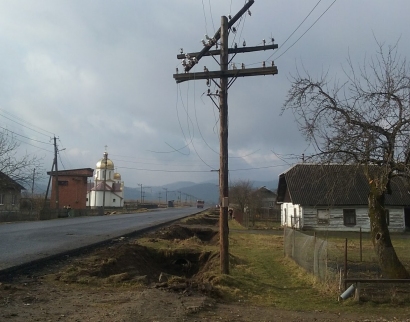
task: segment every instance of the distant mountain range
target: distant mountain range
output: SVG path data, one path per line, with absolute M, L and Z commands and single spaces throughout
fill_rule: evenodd
M 134 188 L 124 186 L 124 197 L 126 201 L 141 201 L 142 198 L 144 202 L 165 202 L 165 199 L 178 201 L 180 197 L 183 201 L 192 199 L 194 201 L 199 199 L 204 201 L 209 204 L 217 204 L 219 199 L 219 189 L 217 181 L 211 181 L 198 183 L 187 181 L 181 181 L 161 186 L 149 187 L 142 186 L 142 194 L 140 187 Z M 254 188 L 257 188 L 265 186 L 268 190 L 276 191 L 277 187 L 277 180 L 275 181 L 251 181 Z M 47 183 L 40 183 L 36 185 L 35 193 L 42 194 L 40 193 L 45 193 L 47 187 Z
M 181 181 L 157 187 L 147 187 L 142 189 L 142 199 L 146 202 L 165 202 L 165 199 L 170 200 L 179 200 L 180 197 L 183 201 L 192 199 L 195 200 L 199 199 L 203 200 L 207 203 L 213 204 L 217 204 L 219 199 L 219 188 L 217 182 L 209 182 L 197 183 L 186 181 Z M 124 196 L 125 200 L 141 200 L 141 187 L 136 188 L 124 187 Z M 277 188 L 277 181 L 251 181 L 254 188 L 265 187 L 270 190 L 275 191 Z

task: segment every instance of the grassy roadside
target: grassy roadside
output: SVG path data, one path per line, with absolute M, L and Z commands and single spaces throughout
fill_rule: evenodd
M 352 300 L 338 302 L 339 291 L 336 284 L 331 286 L 319 283 L 291 260 L 283 256 L 283 235 L 272 234 L 267 230 L 248 230 L 241 226 L 234 220 L 229 221 L 230 231 L 229 237 L 230 249 L 230 275 L 219 274 L 219 250 L 217 226 L 218 214 L 205 212 L 199 215 L 185 219 L 180 222 L 130 241 L 125 238 L 95 252 L 90 256 L 73 261 L 53 277 L 64 284 L 71 283 L 107 288 L 111 287 L 132 288 L 156 285 L 173 290 L 182 288 L 189 293 L 189 285 L 196 285 L 198 289 L 206 294 L 218 296 L 217 301 L 247 305 L 277 308 L 292 311 L 320 311 L 332 313 L 348 312 L 362 314 L 386 316 L 403 316 L 410 314 L 410 304 L 395 305 L 391 304 L 357 303 Z M 405 250 L 406 242 L 402 241 L 399 247 Z M 168 276 L 168 280 L 162 281 L 160 275 Z
M 230 300 L 247 303 L 253 305 L 272 306 L 288 310 L 305 311 L 312 311 L 319 310 L 337 313 L 341 311 L 375 314 L 379 312 L 385 314 L 407 314 L 410 310 L 410 306 L 376 305 L 372 303 L 356 303 L 351 300 L 340 302 L 338 300 L 339 291 L 336 286 L 331 289 L 327 286 L 319 283 L 309 274 L 299 267 L 291 260 L 283 257 L 283 236 L 244 232 L 239 224 L 234 221 L 230 221 L 230 240 L 231 268 L 230 275 L 220 277 L 220 282 L 219 286 L 226 300 Z

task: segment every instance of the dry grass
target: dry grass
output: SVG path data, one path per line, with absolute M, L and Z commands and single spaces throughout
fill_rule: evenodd
M 379 306 L 375 307 L 374 303 L 358 306 L 353 301 L 338 302 L 339 292 L 337 280 L 330 283 L 321 283 L 290 260 L 284 257 L 283 246 L 283 236 L 246 230 L 232 219 L 229 223 L 230 229 L 229 239 L 230 247 L 230 275 L 219 274 L 219 247 L 217 235 L 207 240 L 199 238 L 200 234 L 193 235 L 180 227 L 171 228 L 131 241 L 97 252 L 70 265 L 63 270 L 58 277 L 64 283 L 119 285 L 123 287 L 134 287 L 150 281 L 157 281 L 161 272 L 169 273 L 171 277 L 181 282 L 187 278 L 192 282 L 199 285 L 199 289 L 224 301 L 292 310 L 308 311 L 321 310 L 330 312 L 351 311 L 377 312 Z M 192 263 L 196 263 L 195 271 L 192 275 L 180 274 L 174 270 L 167 271 L 164 262 L 180 257 L 192 259 Z M 196 226 L 203 218 L 210 219 L 207 215 L 200 220 L 190 220 Z M 352 241 L 349 245 L 353 252 L 356 248 L 356 244 Z M 388 310 L 384 305 L 379 307 L 384 313 Z M 407 247 L 404 241 L 402 247 Z

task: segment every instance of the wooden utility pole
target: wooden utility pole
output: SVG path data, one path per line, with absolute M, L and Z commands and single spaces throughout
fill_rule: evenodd
M 58 218 L 60 214 L 59 197 L 59 189 L 58 170 L 58 162 L 57 155 L 58 151 L 57 147 L 56 138 L 54 135 L 54 158 L 55 174 L 56 182 L 55 180 L 56 186 L 56 204 L 57 212 L 57 216 Z
M 33 200 L 34 192 L 34 187 L 35 177 L 35 173 L 36 169 L 34 167 L 33 172 L 32 182 L 31 193 L 31 197 Z
M 163 188 L 166 192 L 166 207 L 168 207 L 168 188 Z
M 105 167 L 103 179 L 103 200 L 102 211 L 102 215 L 106 214 L 105 213 L 105 207 L 106 183 L 107 172 L 108 166 L 107 168 L 108 157 L 108 153 L 106 152 L 104 152 L 104 157 Z
M 229 31 L 242 15 L 247 12 L 254 2 L 254 0 L 249 0 L 239 12 L 231 20 L 224 16 L 221 17 L 221 27 L 215 34 L 213 38 L 208 37 L 208 42 L 204 42 L 204 47 L 200 52 L 177 55 L 177 58 L 182 59 L 185 73 L 181 74 L 177 73 L 172 75 L 178 84 L 185 81 L 204 79 L 208 82 L 216 78 L 220 78 L 219 91 L 215 94 L 211 94 L 208 89 L 208 96 L 219 96 L 220 136 L 220 158 L 219 181 L 220 205 L 220 268 L 222 274 L 229 274 L 229 241 L 228 236 L 229 232 L 228 225 L 229 190 L 228 181 L 228 88 L 232 83 L 228 78 L 233 78 L 249 76 L 270 75 L 274 75 L 278 73 L 277 67 L 272 62 L 272 66 L 266 66 L 264 61 L 262 68 L 256 68 L 246 69 L 243 64 L 239 69 L 235 67 L 230 71 L 228 67 L 229 63 L 229 54 L 244 53 L 279 48 L 276 44 L 253 47 L 233 48 L 228 48 L 228 39 Z M 213 56 L 220 55 L 220 71 L 210 71 L 204 66 L 204 72 L 189 73 L 192 67 L 204 56 Z M 209 50 L 220 41 L 220 50 Z
M 229 190 L 228 183 L 228 77 L 224 76 L 221 76 L 220 81 L 219 105 L 220 129 L 220 167 L 219 171 L 220 179 L 220 195 L 222 203 L 220 210 L 219 229 L 220 227 L 220 265 L 221 273 L 225 274 L 229 274 L 229 242 L 228 235 L 229 231 L 228 224 L 228 208 L 229 204 L 228 199 Z M 229 57 L 228 52 L 228 19 L 224 15 L 221 19 L 221 42 L 220 65 L 221 74 L 224 74 L 228 69 L 228 61 Z

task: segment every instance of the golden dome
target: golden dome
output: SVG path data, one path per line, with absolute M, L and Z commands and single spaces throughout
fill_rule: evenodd
M 121 175 L 119 173 L 115 173 L 114 176 L 114 180 L 121 180 Z
M 101 160 L 97 162 L 96 167 L 98 169 L 103 169 L 114 170 L 114 163 L 109 159 L 107 158 L 106 160 L 106 155 L 107 153 L 105 151 L 104 156 Z

